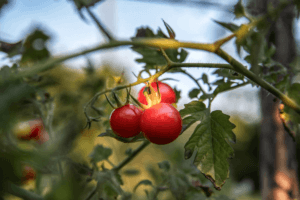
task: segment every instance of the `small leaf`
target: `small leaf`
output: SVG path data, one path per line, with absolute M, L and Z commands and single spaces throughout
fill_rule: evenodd
M 204 83 L 209 85 L 208 78 L 208 77 L 204 72 L 202 75 L 202 80 Z
M 141 141 L 145 141 L 146 139 L 143 134 L 142 132 L 136 136 L 135 136 L 131 138 L 123 138 L 115 134 L 111 129 L 107 129 L 106 132 L 99 134 L 98 137 L 110 137 L 115 138 L 115 139 L 124 143 L 132 143 Z
M 135 192 L 137 188 L 141 185 L 148 185 L 153 186 L 152 182 L 151 181 L 146 179 L 147 180 L 143 180 L 138 183 L 134 188 L 133 191 Z
M 176 97 L 176 102 L 174 103 L 178 103 L 178 101 L 181 97 L 180 93 L 181 95 L 181 90 L 177 90 L 176 85 L 173 89 L 175 93 Z
M 132 153 L 132 148 L 127 148 L 125 152 L 126 155 L 130 156 Z
M 231 23 L 227 23 L 221 22 L 215 20 L 213 21 L 220 25 L 229 30 L 232 32 L 234 32 L 238 30 L 239 28 L 240 27 L 236 25 Z
M 126 169 L 125 171 L 124 169 L 122 173 L 127 176 L 135 176 L 141 173 L 140 172 L 140 171 L 136 169 Z
M 189 96 L 192 100 L 192 98 L 197 98 L 198 94 L 200 93 L 200 89 L 195 88 L 193 89 L 189 92 Z
M 175 39 L 175 33 L 171 27 L 162 19 L 166 28 L 168 32 L 170 40 L 171 39 Z
M 165 171 L 169 171 L 170 169 L 170 165 L 169 161 L 165 160 L 166 161 L 163 161 L 159 163 L 158 164 L 159 168 L 164 170 Z
M 238 19 L 244 16 L 245 16 L 245 10 L 242 4 L 242 0 L 239 0 L 237 4 L 234 6 L 234 10 L 235 18 Z
M 93 6 L 97 3 L 102 1 L 103 2 L 105 1 L 103 0 L 73 0 L 75 4 L 77 7 L 77 8 L 79 12 L 82 8 L 86 7 L 90 7 Z
M 98 145 L 94 148 L 93 152 L 88 156 L 91 157 L 92 161 L 96 163 L 101 161 L 104 160 L 105 160 L 112 154 L 112 150 L 110 148 L 106 148 L 101 145 Z

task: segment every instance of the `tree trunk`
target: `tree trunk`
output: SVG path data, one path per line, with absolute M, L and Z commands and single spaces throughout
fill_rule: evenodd
M 267 91 L 261 88 L 261 102 L 262 116 L 260 140 L 260 184 L 262 199 L 265 200 L 291 200 L 299 197 L 296 153 L 296 144 L 290 136 L 285 131 L 281 120 L 279 116 L 279 108 L 280 101 L 272 95 L 268 95 Z M 294 74 L 290 72 L 289 64 L 296 56 L 295 41 L 292 33 L 294 14 L 294 7 L 290 6 L 285 9 L 277 20 L 276 23 L 272 24 L 266 39 L 270 45 L 272 42 L 276 47 L 276 52 L 273 59 L 283 64 L 289 71 L 291 81 Z M 278 0 L 253 0 L 251 8 L 255 10 L 257 14 L 263 14 L 267 12 L 267 5 L 272 4 L 275 8 L 280 1 Z M 263 69 L 263 73 L 267 73 L 267 69 Z M 279 77 L 280 80 L 283 77 Z

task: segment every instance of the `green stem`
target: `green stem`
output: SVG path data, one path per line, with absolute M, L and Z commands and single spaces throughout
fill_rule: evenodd
M 204 95 L 208 95 L 207 94 L 196 79 L 190 74 L 187 72 L 183 70 L 182 69 L 182 73 L 188 76 L 197 84 L 198 88 L 202 91 Z
M 112 169 L 117 172 L 127 164 L 140 152 L 151 143 L 147 140 L 148 141 L 145 141 L 136 149 L 125 159 L 117 166 Z
M 44 198 L 43 197 L 39 195 L 24 189 L 8 181 L 4 183 L 5 189 L 6 192 L 13 195 L 21 198 L 25 200 L 44 200 Z
M 234 69 L 231 65 L 227 64 L 223 64 L 209 63 L 172 63 L 170 66 L 171 70 L 172 68 L 181 67 L 187 67 L 191 68 L 193 67 L 197 67 L 206 68 L 204 67 L 211 68 L 217 68 L 232 69 L 232 70 Z
M 98 50 L 111 48 L 115 47 L 128 45 L 143 46 L 149 46 L 159 48 L 177 48 L 184 47 L 194 49 L 198 49 L 213 52 L 218 55 L 224 59 L 233 66 L 233 70 L 242 74 L 251 80 L 263 87 L 274 95 L 282 100 L 285 104 L 293 109 L 300 114 L 300 106 L 294 101 L 282 93 L 277 89 L 245 68 L 243 65 L 234 59 L 221 49 L 222 48 L 215 49 L 212 44 L 195 43 L 185 42 L 180 42 L 175 40 L 167 39 L 156 39 L 137 39 L 134 41 L 112 41 L 106 44 L 103 44 L 93 48 L 73 54 L 54 59 L 50 59 L 43 62 L 35 65 L 29 68 L 24 68 L 17 74 L 11 77 L 10 81 L 11 80 L 17 79 L 29 76 L 52 68 L 56 65 L 64 61 L 78 56 L 87 54 Z M 165 69 L 160 71 L 151 77 L 149 78 L 154 79 L 158 77 L 171 68 L 167 66 Z M 131 87 L 145 81 L 145 79 L 141 79 L 134 84 L 130 84 Z M 126 86 L 119 86 L 113 90 L 116 90 L 128 87 Z M 185 64 L 185 67 L 189 66 Z M 227 68 L 229 66 L 223 66 Z
M 240 73 L 248 78 L 258 84 L 265 89 L 271 93 L 275 96 L 282 100 L 283 103 L 288 106 L 295 110 L 299 115 L 300 113 L 300 107 L 296 102 L 285 95 L 279 90 L 261 78 L 257 76 L 257 75 L 250 71 L 246 68 L 240 63 L 224 51 L 220 48 L 216 51 L 216 54 L 223 58 L 225 60 L 230 64 L 232 65 L 235 71 Z

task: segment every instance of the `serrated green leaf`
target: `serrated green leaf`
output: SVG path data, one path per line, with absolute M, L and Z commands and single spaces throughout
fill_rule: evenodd
M 137 188 L 141 185 L 148 185 L 153 186 L 152 182 L 149 180 L 146 179 L 141 181 L 134 187 L 133 191 L 135 192 Z
M 202 121 L 201 120 L 205 118 L 206 112 L 206 106 L 203 102 L 197 101 L 192 101 L 189 103 L 184 105 L 185 108 L 179 111 L 181 116 L 183 119 L 183 124 L 187 124 L 194 123 L 198 120 Z M 188 118 L 188 120 L 185 120 L 185 118 L 183 118 L 187 116 Z M 191 115 L 189 116 L 186 115 Z
M 197 98 L 198 94 L 200 93 L 200 89 L 196 88 L 192 89 L 189 93 L 189 98 L 193 99 L 191 98 Z
M 169 161 L 166 160 L 158 163 L 159 168 L 164 170 L 165 171 L 169 171 L 171 166 L 170 165 Z
M 215 96 L 220 93 L 226 91 L 232 87 L 230 86 L 236 82 L 230 82 L 232 81 L 225 82 L 224 79 L 222 79 L 217 81 L 213 84 L 218 85 L 217 89 L 216 87 L 213 93 L 214 97 Z
M 229 116 L 224 114 L 221 110 L 214 111 L 211 113 L 205 112 L 205 115 L 202 110 L 200 115 L 198 113 L 198 120 L 202 122 L 196 127 L 192 135 L 189 139 L 185 146 L 185 154 L 190 151 L 189 156 L 195 150 L 197 151 L 194 163 L 197 167 L 214 185 L 216 189 L 220 189 L 225 182 L 229 175 L 229 165 L 227 159 L 234 156 L 234 152 L 232 148 L 227 141 L 236 142 L 236 138 L 234 133 L 232 131 L 236 126 L 229 121 Z M 186 109 L 185 112 L 180 112 L 185 115 L 189 115 L 194 116 L 194 111 L 191 109 Z
M 226 77 L 232 80 L 244 80 L 244 76 L 240 74 L 238 74 L 238 76 L 233 75 L 234 73 L 234 71 L 229 69 L 218 69 L 214 71 L 213 74 L 215 74 L 219 76 L 224 78 L 225 77 Z
M 220 22 L 215 20 L 213 21 L 225 28 L 231 31 L 232 32 L 233 32 L 237 31 L 240 27 L 232 23 L 228 23 Z
M 101 145 L 97 145 L 94 149 L 92 153 L 88 156 L 96 163 L 99 162 L 103 160 L 105 160 L 112 154 L 112 150 L 109 148 L 104 147 Z

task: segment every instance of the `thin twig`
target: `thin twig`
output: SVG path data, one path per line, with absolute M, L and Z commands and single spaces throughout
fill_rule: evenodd
M 125 159 L 117 166 L 112 169 L 117 172 L 133 159 L 134 157 L 146 147 L 151 143 L 147 140 L 148 141 L 145 141 L 136 149 Z
M 90 7 L 86 7 L 86 9 L 89 14 L 97 25 L 100 30 L 102 33 L 103 34 L 109 39 L 109 41 L 115 40 L 111 33 L 109 33 L 109 32 L 104 26 L 98 18 L 97 20 L 97 18 L 89 8 Z

